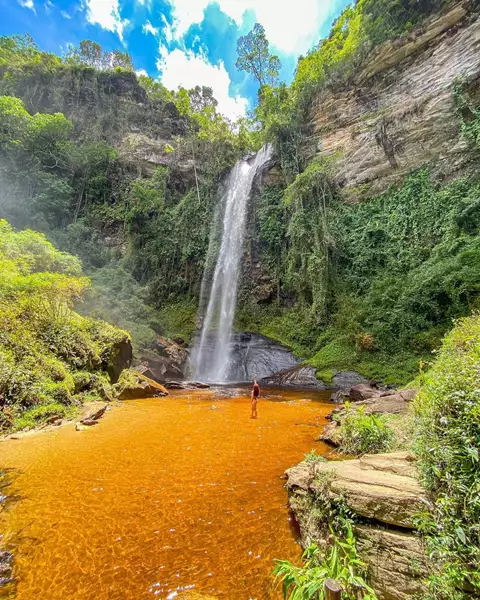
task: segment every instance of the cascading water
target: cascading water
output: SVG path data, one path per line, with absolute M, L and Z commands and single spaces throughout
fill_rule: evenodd
M 200 339 L 193 349 L 191 360 L 191 365 L 195 378 L 210 382 L 225 383 L 229 380 L 230 354 L 230 341 L 237 300 L 237 285 L 243 248 L 247 205 L 255 175 L 271 157 L 271 146 L 264 146 L 251 160 L 240 160 L 231 171 L 226 192 L 222 199 L 224 211 L 221 242 L 214 273 Z

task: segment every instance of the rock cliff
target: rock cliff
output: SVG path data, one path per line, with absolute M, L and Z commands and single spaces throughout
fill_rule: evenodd
M 464 141 L 460 140 L 458 119 L 455 114 L 453 88 L 457 80 L 476 82 L 480 76 L 480 20 L 469 9 L 472 2 L 461 2 L 442 14 L 433 17 L 421 28 L 403 38 L 387 42 L 376 49 L 363 70 L 348 89 L 322 91 L 313 104 L 311 112 L 310 135 L 303 150 L 310 157 L 334 157 L 335 180 L 347 200 L 356 201 L 382 192 L 391 184 L 398 182 L 410 170 L 434 163 L 438 174 L 447 177 L 461 170 L 468 159 Z

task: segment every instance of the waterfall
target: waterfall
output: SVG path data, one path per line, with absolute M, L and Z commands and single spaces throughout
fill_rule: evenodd
M 237 300 L 237 285 L 242 255 L 248 202 L 255 174 L 271 158 L 272 148 L 267 144 L 253 158 L 238 161 L 229 175 L 226 191 L 221 200 L 221 207 L 223 211 L 223 219 L 221 241 L 211 285 L 208 303 L 204 317 L 200 339 L 192 350 L 191 365 L 195 378 L 211 382 L 224 383 L 229 380 L 230 352 L 230 341 Z M 210 244 L 215 234 L 212 228 Z M 201 288 L 205 288 L 206 273 Z

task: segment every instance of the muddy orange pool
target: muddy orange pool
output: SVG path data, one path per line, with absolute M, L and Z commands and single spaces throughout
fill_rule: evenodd
M 328 393 L 268 390 L 259 404 L 259 420 L 250 420 L 248 390 L 226 388 L 192 393 L 176 392 L 167 398 L 140 400 L 114 405 L 97 426 L 77 433 L 72 423 L 55 430 L 0 443 L 0 467 L 11 470 L 12 483 L 6 492 L 15 499 L 1 517 L 0 526 L 5 542 L 15 555 L 16 588 L 10 591 L 19 600 L 129 600 L 176 597 L 187 592 L 209 594 L 217 598 L 269 600 L 282 597 L 270 576 L 274 558 L 299 559 L 300 549 L 296 541 L 297 534 L 287 508 L 287 495 L 281 478 L 285 469 L 299 462 L 312 447 L 322 454 L 327 448 L 314 441 L 329 409 Z

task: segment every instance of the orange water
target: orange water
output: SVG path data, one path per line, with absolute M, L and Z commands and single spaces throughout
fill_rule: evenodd
M 275 557 L 298 561 L 300 551 L 287 506 L 287 495 L 281 477 L 285 469 L 299 462 L 313 447 L 326 452 L 324 445 L 314 442 L 329 406 L 325 404 L 328 394 L 269 390 L 259 402 L 259 420 L 250 420 L 247 390 L 227 389 L 190 393 L 176 392 L 167 398 L 139 400 L 113 406 L 98 425 L 78 433 L 71 424 L 56 430 L 0 443 L 0 466 L 13 470 L 13 483 L 6 492 L 20 497 L 1 518 L 0 527 L 16 556 L 16 600 L 103 600 L 170 598 L 187 589 L 221 598 L 266 600 L 280 598 L 279 589 L 273 587 L 270 575 Z

